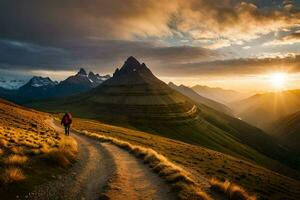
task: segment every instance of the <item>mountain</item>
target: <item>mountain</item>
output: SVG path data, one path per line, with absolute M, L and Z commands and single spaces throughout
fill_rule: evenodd
M 0 87 L 6 89 L 11 90 L 15 90 L 19 88 L 23 85 L 27 83 L 29 79 L 30 78 L 25 77 L 21 78 L 23 77 L 13 77 L 10 75 L 2 75 L 0 78 Z
M 94 74 L 93 72 L 89 72 L 89 74 L 82 68 L 81 68 L 76 75 L 71 76 L 67 78 L 68 79 L 62 81 L 55 87 L 55 91 L 53 97 L 63 97 L 72 95 L 88 91 L 96 87 L 104 81 L 110 78 L 109 74 L 105 76 L 101 76 L 98 74 Z
M 46 99 L 52 97 L 54 94 L 54 88 L 57 86 L 58 82 L 56 81 L 52 81 L 49 77 L 45 77 L 35 76 L 34 77 L 30 79 L 27 83 L 19 88 L 16 92 L 16 95 L 17 96 L 13 97 L 15 102 L 20 103 L 26 102 L 35 101 L 42 99 Z
M 296 112 L 300 110 L 300 90 L 288 90 L 290 91 L 274 92 L 264 93 L 255 95 L 240 101 L 235 102 L 231 104 L 235 115 L 246 121 L 251 124 L 266 130 L 274 121 L 276 121 L 281 118 Z
M 138 121 L 159 121 L 168 119 L 169 120 L 180 120 L 193 119 L 197 112 L 196 106 L 193 103 L 189 102 L 185 96 L 175 91 L 163 82 L 154 76 L 144 63 L 142 64 L 138 62 L 135 58 L 129 57 L 122 68 L 116 70 L 112 78 L 107 80 L 97 87 L 85 94 L 81 95 L 71 100 L 70 105 L 80 104 L 80 112 L 85 112 L 85 114 L 92 116 L 97 116 L 100 112 L 103 119 L 112 115 L 114 120 L 118 119 L 122 119 Z M 95 108 L 91 111 L 91 106 Z
M 273 123 L 269 130 L 273 135 L 282 141 L 288 146 L 292 149 L 300 154 L 300 111 L 297 112 L 282 118 L 278 120 Z
M 193 100 L 197 103 L 203 104 L 216 110 L 229 115 L 232 115 L 232 112 L 230 108 L 222 104 L 208 98 L 204 97 L 203 97 L 197 93 L 192 89 L 183 85 L 178 86 L 171 82 L 168 85 L 172 88 L 188 97 Z
M 34 77 L 30 79 L 27 83 L 20 87 L 21 88 L 29 88 L 34 87 L 32 88 L 47 87 L 51 87 L 56 85 L 59 83 L 56 81 L 52 81 L 49 77 L 45 77 L 35 76 Z
M 244 98 L 247 97 L 247 94 L 245 94 L 232 90 L 228 90 L 220 88 L 215 87 L 211 87 L 199 85 L 196 85 L 191 88 L 200 95 L 207 98 L 214 100 L 221 103 L 225 104 L 225 105 L 231 102 L 239 100 Z
M 270 167 L 275 170 L 279 168 L 273 166 L 273 161 L 277 160 L 295 168 L 299 167 L 299 159 L 282 146 L 281 144 L 263 131 L 248 124 L 240 120 L 215 110 L 202 104 L 198 104 L 188 97 L 180 93 L 173 89 L 153 75 L 149 68 L 143 62 L 142 64 L 133 57 L 129 57 L 121 68 L 116 70 L 112 77 L 87 93 L 80 94 L 66 98 L 32 104 L 32 107 L 47 111 L 56 112 L 64 112 L 69 111 L 73 113 L 75 117 L 94 119 L 109 123 L 141 130 L 151 133 L 178 140 L 191 144 L 205 147 L 234 156 L 252 161 L 261 165 Z
M 64 97 L 84 92 L 88 91 L 97 86 L 110 77 L 109 75 L 101 76 L 92 72 L 88 75 L 85 70 L 81 68 L 77 74 L 69 77 L 65 80 L 64 80 L 59 83 L 57 81 L 53 81 L 48 77 L 43 77 L 35 76 L 32 78 L 25 84 L 19 88 L 14 90 L 9 90 L 4 88 L 0 89 L 0 97 L 1 97 L 19 104 L 28 104 L 32 102 L 53 98 Z
M 94 74 L 93 72 L 89 72 L 88 77 L 93 84 L 94 82 L 94 87 L 98 86 L 100 84 L 106 80 L 110 78 L 110 75 L 107 75 L 101 76 L 98 74 Z

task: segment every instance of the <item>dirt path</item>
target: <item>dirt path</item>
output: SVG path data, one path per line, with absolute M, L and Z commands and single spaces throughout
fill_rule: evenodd
M 167 184 L 164 182 L 145 165 L 139 160 L 124 150 L 110 144 L 103 144 L 103 145 L 113 157 L 117 167 L 114 175 L 110 181 L 108 191 L 106 191 L 106 195 L 109 199 L 118 200 L 130 199 L 131 200 L 150 200 L 154 199 L 161 200 L 169 200 L 176 199 L 175 195 L 171 191 Z
M 129 153 L 111 144 L 102 144 L 95 140 L 79 135 L 72 133 L 70 134 L 78 141 L 79 150 L 78 161 L 69 170 L 67 174 L 57 177 L 57 180 L 49 182 L 35 188 L 35 190 L 29 194 L 23 199 L 29 199 L 58 200 L 62 199 L 67 200 L 75 199 L 88 200 L 105 199 L 109 199 L 118 200 L 122 199 L 134 200 L 141 199 L 146 200 L 150 199 L 165 200 L 172 200 L 176 198 L 168 185 L 139 160 Z M 62 130 L 56 126 L 57 129 Z

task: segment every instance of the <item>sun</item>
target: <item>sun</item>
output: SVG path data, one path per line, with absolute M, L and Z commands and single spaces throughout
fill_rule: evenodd
M 288 73 L 281 72 L 278 72 L 270 74 L 270 81 L 272 85 L 273 88 L 277 90 L 280 90 L 284 88 L 286 84 L 288 75 L 286 74 Z

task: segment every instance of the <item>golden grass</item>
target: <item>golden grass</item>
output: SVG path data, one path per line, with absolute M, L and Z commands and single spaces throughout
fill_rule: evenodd
M 18 182 L 25 180 L 25 177 L 21 169 L 16 167 L 9 167 L 4 170 L 3 174 L 1 174 L 1 182 L 5 184 L 8 184 Z
M 0 162 L 1 183 L 5 185 L 5 184 L 19 181 L 24 179 L 23 171 L 28 173 L 26 184 L 31 185 L 31 180 L 36 185 L 36 176 L 48 176 L 47 171 L 41 167 L 46 165 L 44 157 L 50 157 L 58 163 L 52 167 L 57 169 L 57 165 L 60 166 L 67 167 L 76 158 L 77 152 L 77 145 L 75 140 L 70 137 L 66 138 L 62 133 L 58 133 L 48 122 L 52 119 L 49 114 L 39 112 L 6 102 L 0 99 L 0 153 L 1 157 Z
M 77 143 L 75 140 L 75 139 L 69 137 L 65 137 L 60 143 L 58 148 L 55 148 L 46 153 L 43 157 L 49 162 L 65 168 L 66 167 L 76 160 L 77 155 L 78 151 Z
M 8 143 L 6 140 L 2 139 L 0 139 L 0 147 L 7 147 Z
M 14 146 L 10 148 L 10 152 L 11 150 L 14 154 L 18 154 L 22 155 L 26 152 L 24 152 L 24 148 L 22 147 L 18 147 Z
M 248 192 L 240 186 L 237 185 L 227 180 L 223 182 L 217 179 L 213 178 L 210 180 L 211 188 L 211 189 L 217 192 L 224 194 L 231 200 L 255 200 L 257 199 L 256 196 L 248 194 Z
M 109 142 L 132 153 L 139 158 L 143 159 L 143 161 L 147 164 L 157 173 L 168 182 L 170 183 L 173 188 L 178 194 L 179 199 L 183 199 L 186 200 L 190 199 L 197 200 L 211 200 L 211 197 L 203 191 L 201 189 L 185 170 L 176 165 L 171 162 L 165 157 L 152 149 L 136 145 L 133 145 L 127 142 L 111 137 L 97 134 L 86 131 L 78 131 L 78 132 L 101 141 L 102 142 Z
M 8 165 L 22 165 L 26 163 L 28 159 L 28 157 L 24 156 L 19 156 L 21 155 L 12 154 L 14 155 L 9 155 L 8 157 L 4 159 L 4 163 Z

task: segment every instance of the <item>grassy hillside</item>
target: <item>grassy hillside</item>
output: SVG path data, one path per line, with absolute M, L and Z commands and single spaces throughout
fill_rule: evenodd
M 280 118 L 291 114 L 295 112 L 300 110 L 300 90 L 292 90 L 288 91 L 278 92 L 272 93 L 268 93 L 258 94 L 238 102 L 234 102 L 231 106 L 236 115 L 251 124 L 258 127 L 265 129 L 272 123 Z
M 239 159 L 214 151 L 195 145 L 189 144 L 144 132 L 105 124 L 96 121 L 84 119 L 75 119 L 73 128 L 83 131 L 85 130 L 111 137 L 115 137 L 134 144 L 143 146 L 147 148 L 151 148 L 159 153 L 163 155 L 176 164 L 182 167 L 192 175 L 202 187 L 203 189 L 210 190 L 206 179 L 216 178 L 223 180 L 228 180 L 242 186 L 252 194 L 256 194 L 259 199 L 300 199 L 300 194 L 299 181 L 279 174 L 253 164 L 243 159 Z M 291 176 L 297 177 L 300 173 L 296 173 Z M 270 163 L 274 163 L 277 161 L 269 160 Z
M 288 146 L 295 151 L 300 154 L 300 112 L 297 112 L 292 114 L 278 120 L 271 126 L 269 131 L 276 137 L 282 141 Z
M 67 110 L 71 111 L 75 116 L 88 118 L 102 121 L 110 124 L 119 125 L 145 131 L 154 134 L 159 135 L 192 144 L 205 147 L 234 156 L 245 159 L 250 160 L 255 163 L 277 170 L 283 168 L 272 162 L 270 162 L 270 157 L 294 168 L 299 167 L 299 160 L 296 155 L 287 150 L 273 138 L 262 131 L 242 121 L 222 113 L 220 113 L 204 105 L 198 105 L 197 114 L 194 118 L 174 121 L 160 120 L 137 120 L 130 118 L 127 116 L 122 117 L 115 114 L 113 112 L 109 114 L 98 111 L 97 104 L 87 103 L 83 103 L 83 106 L 75 106 L 66 103 L 62 105 L 44 108 L 53 112 L 63 112 Z
M 1 184 L 0 191 L 1 199 L 15 199 L 16 195 L 28 192 L 36 185 L 49 180 L 52 176 L 62 172 L 62 169 L 68 166 L 75 159 L 77 150 L 76 141 L 71 138 L 67 138 L 55 131 L 48 123 L 52 118 L 47 114 L 24 108 L 0 99 L 0 186 Z

